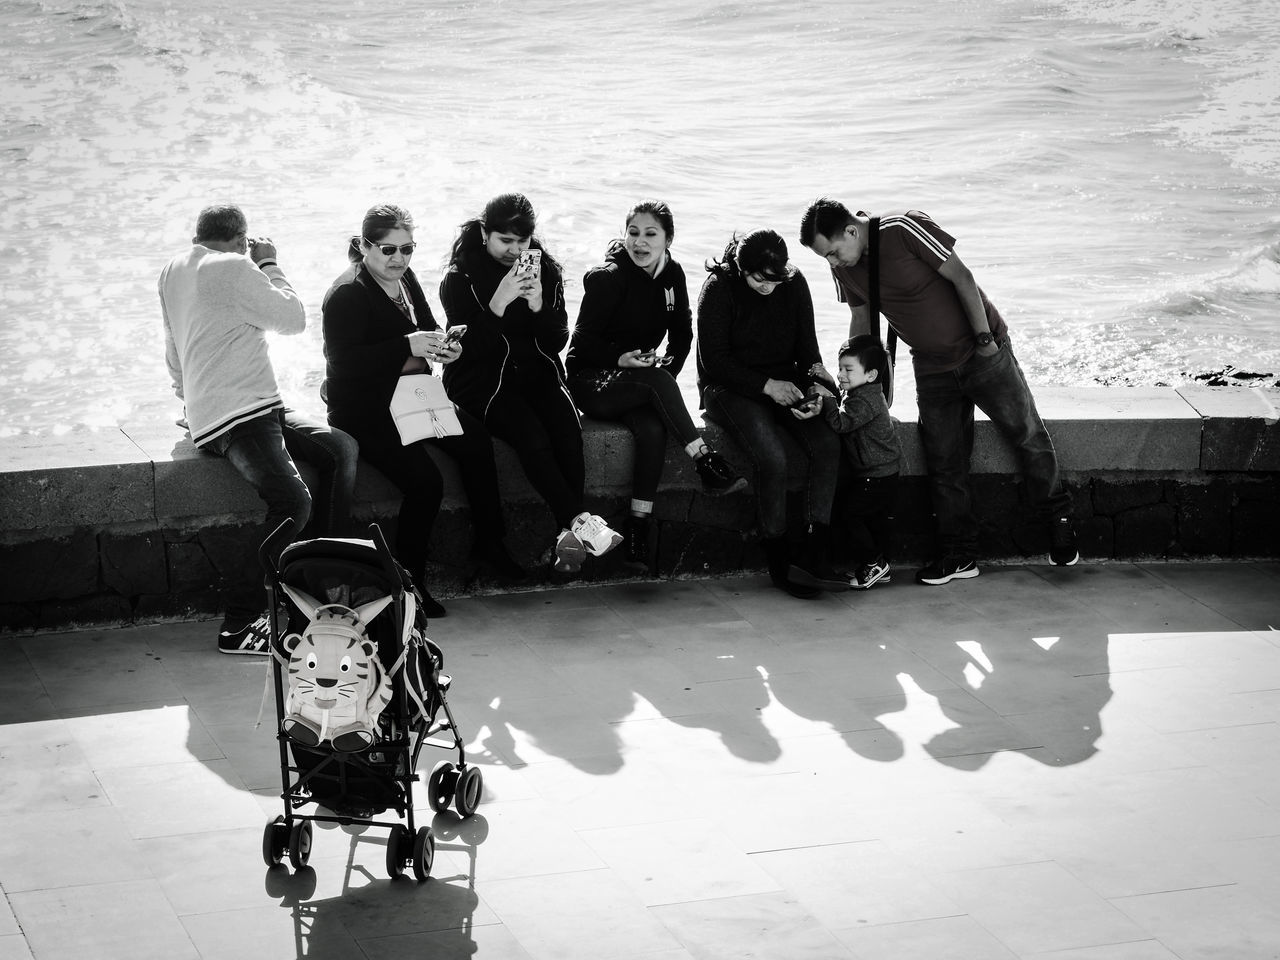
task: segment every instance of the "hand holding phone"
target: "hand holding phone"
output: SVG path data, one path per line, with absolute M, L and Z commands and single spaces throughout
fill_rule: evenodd
M 540 277 L 540 265 L 541 251 L 537 249 L 527 249 L 519 254 L 515 266 L 515 275 L 518 279 L 537 281 Z
M 463 324 L 459 324 L 449 328 L 445 333 L 443 343 L 446 346 L 461 342 L 462 338 L 465 334 L 467 330 L 467 325 Z

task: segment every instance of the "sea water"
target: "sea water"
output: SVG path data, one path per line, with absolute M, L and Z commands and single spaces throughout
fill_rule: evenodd
M 166 261 L 189 243 L 198 209 L 218 199 L 241 203 L 254 233 L 271 237 L 312 321 L 305 335 L 272 338 L 271 352 L 288 402 L 318 413 L 323 363 L 319 304 L 367 207 L 383 200 L 406 205 L 418 222 L 415 268 L 432 301 L 455 228 L 498 192 L 526 192 L 539 212 L 539 233 L 566 266 L 571 317 L 581 296 L 581 275 L 599 260 L 633 201 L 665 198 L 677 216 L 673 253 L 685 266 L 695 303 L 705 264 L 738 231 L 769 225 L 784 235 L 814 291 L 821 344 L 828 359 L 848 328 L 823 264 L 797 242 L 800 213 L 812 197 L 827 193 L 870 212 L 922 208 L 959 239 L 957 249 L 1008 320 L 1027 376 L 1035 384 L 1176 384 L 1213 371 L 1262 372 L 1255 385 L 1274 387 L 1280 362 L 1280 4 L 1275 0 L 1061 0 L 924 0 L 599 3 L 595 0 L 419 0 L 181 3 L 170 0 L 7 0 L 0 8 L 0 164 L 0 435 L 61 435 L 175 419 L 181 412 L 166 375 L 155 278 Z M 692 368 L 680 377 L 692 402 Z

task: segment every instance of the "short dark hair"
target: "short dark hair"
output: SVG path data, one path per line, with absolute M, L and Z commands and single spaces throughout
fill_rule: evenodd
M 241 208 L 236 204 L 223 203 L 208 206 L 200 211 L 196 224 L 196 241 L 212 240 L 218 242 L 230 242 L 247 230 L 247 219 Z
M 843 204 L 829 197 L 819 197 L 810 204 L 802 219 L 800 229 L 800 243 L 807 248 L 812 248 L 816 235 L 820 234 L 827 239 L 832 238 L 847 225 L 854 222 L 854 217 Z
M 838 352 L 838 358 L 842 359 L 847 356 L 851 356 L 858 360 L 864 371 L 876 370 L 880 372 L 880 377 L 884 377 L 888 362 L 887 352 L 880 339 L 876 336 L 867 334 L 856 336 L 842 343 Z

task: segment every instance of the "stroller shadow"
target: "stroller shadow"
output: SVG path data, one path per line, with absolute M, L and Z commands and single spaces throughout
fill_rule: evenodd
M 365 956 L 362 946 L 378 940 L 388 944 L 387 953 L 428 956 L 435 960 L 462 960 L 475 956 L 478 948 L 472 936 L 479 899 L 475 891 L 477 850 L 488 834 L 488 823 L 480 813 L 464 820 L 449 814 L 437 814 L 431 824 L 436 840 L 437 867 L 443 858 L 463 869 L 452 873 L 434 871 L 431 880 L 420 884 L 403 877 L 392 880 L 372 873 L 364 864 L 381 857 L 380 851 L 370 855 L 364 848 L 383 845 L 383 837 L 376 831 L 352 828 L 340 895 L 314 901 L 318 877 L 310 866 L 292 872 L 281 866 L 265 870 L 264 892 L 292 915 L 296 957 L 339 956 Z

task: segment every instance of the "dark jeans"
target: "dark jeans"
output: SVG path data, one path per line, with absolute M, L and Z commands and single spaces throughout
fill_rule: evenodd
M 699 434 L 686 408 L 677 383 L 667 371 L 659 368 L 622 368 L 609 371 L 593 371 L 575 376 L 568 385 L 581 412 L 594 419 L 623 422 L 635 437 L 632 498 L 650 501 L 655 500 L 665 459 L 668 433 L 683 447 L 698 439 Z
M 978 550 L 978 526 L 971 507 L 969 473 L 974 434 L 974 407 L 981 409 L 1015 448 L 1029 505 L 1039 519 L 1046 520 L 1069 515 L 1072 501 L 1059 483 L 1056 453 L 1007 337 L 996 354 L 987 358 L 976 355 L 956 370 L 941 374 L 916 375 L 919 427 L 929 473 L 940 548 L 945 555 L 973 558 Z
M 576 408 L 567 392 L 556 388 L 520 389 L 513 387 L 504 389 L 488 404 L 484 424 L 492 435 L 503 440 L 513 448 L 531 485 L 548 505 L 559 528 L 567 529 L 574 518 L 583 511 L 585 476 L 581 427 Z
M 492 441 L 482 424 L 459 408 L 457 413 L 464 430 L 463 435 L 419 441 L 404 446 L 393 422 L 387 417 L 373 423 L 349 425 L 360 441 L 360 454 L 398 488 L 402 495 L 393 550 L 397 559 L 418 582 L 423 578 L 428 557 L 428 543 L 444 496 L 444 478 L 428 450 L 433 447 L 451 456 L 458 465 L 463 487 L 469 500 L 476 546 L 496 544 L 506 536 Z
M 761 533 L 766 538 L 777 538 L 786 535 L 787 448 L 784 439 L 787 435 L 795 440 L 808 461 L 805 492 L 807 518 L 810 523 L 829 524 L 841 450 L 839 439 L 821 416 L 802 421 L 767 396 L 748 397 L 720 387 L 708 386 L 703 394 L 707 418 L 724 427 L 747 453 L 754 465 L 754 484 Z
M 895 531 L 895 517 L 898 476 L 878 477 L 855 477 L 846 462 L 842 463 L 832 514 L 832 558 L 852 566 L 868 564 L 878 559 L 891 560 Z
M 206 443 L 201 449 L 225 457 L 255 490 L 268 508 L 258 543 L 285 521 L 291 520 L 291 539 L 280 542 L 280 550 L 307 529 L 312 535 L 347 534 L 355 480 L 358 446 L 351 436 L 289 410 L 281 410 L 241 424 Z M 260 616 L 266 604 L 262 586 L 234 589 L 228 598 L 226 618 L 231 625 L 242 625 Z M 315 466 L 320 476 L 314 499 L 296 468 L 294 458 Z

